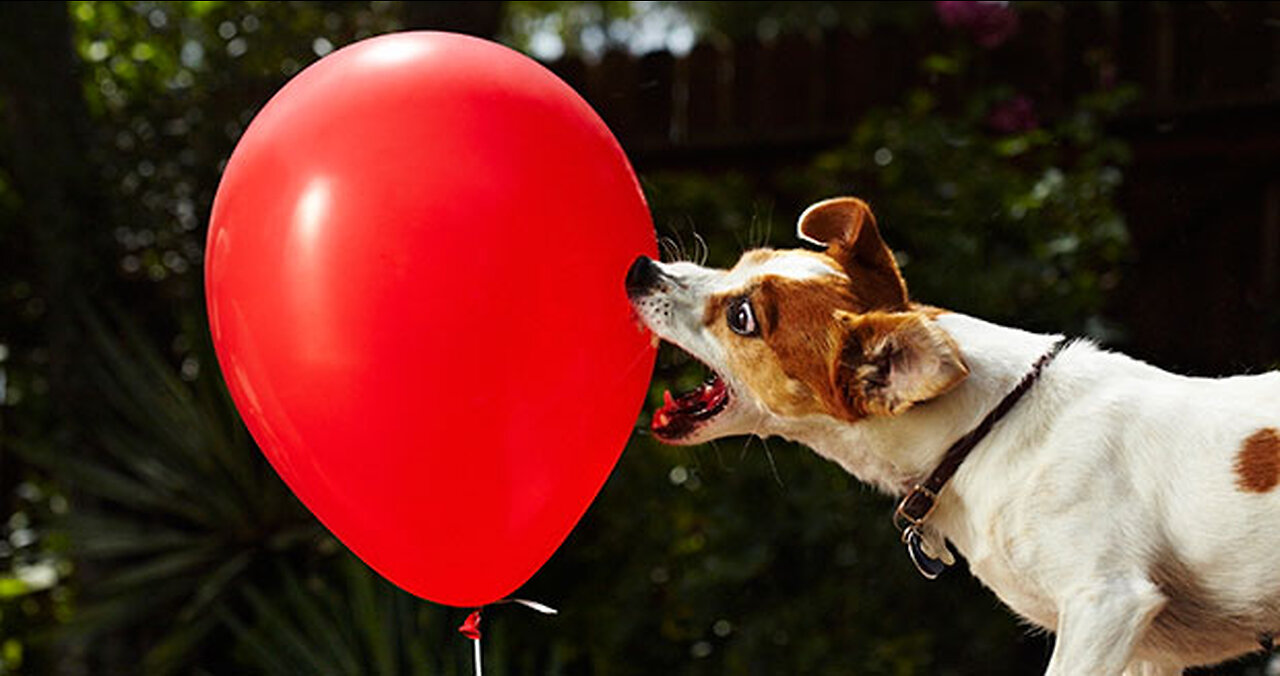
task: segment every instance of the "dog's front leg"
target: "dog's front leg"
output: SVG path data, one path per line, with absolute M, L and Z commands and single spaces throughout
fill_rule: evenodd
M 1130 663 L 1137 642 L 1153 618 L 1164 605 L 1165 598 L 1152 583 L 1142 577 L 1116 577 L 1077 590 L 1066 597 L 1059 614 L 1057 640 L 1047 672 L 1048 676 L 1119 676 Z

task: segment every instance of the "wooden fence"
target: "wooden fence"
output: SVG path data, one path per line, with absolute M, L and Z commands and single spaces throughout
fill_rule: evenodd
M 925 84 L 950 102 L 979 81 L 1008 83 L 1030 97 L 1047 116 L 1061 110 L 1079 95 L 1114 81 L 1137 84 L 1146 96 L 1132 115 L 1172 114 L 1231 106 L 1275 105 L 1280 99 L 1280 2 L 1174 2 L 1064 3 L 1021 15 L 1021 28 L 1008 42 L 984 54 L 962 79 L 948 78 L 944 89 L 919 67 L 923 59 L 965 36 L 938 23 L 907 33 L 888 28 L 861 35 L 839 31 L 733 44 L 701 43 L 683 57 L 660 51 L 637 57 L 621 51 L 609 51 L 597 62 L 571 56 L 548 65 L 591 101 L 639 164 L 664 164 L 668 157 L 689 156 L 685 151 L 732 150 L 739 146 L 806 149 L 843 138 L 866 110 L 899 101 L 907 90 Z
M 923 59 L 966 37 L 938 22 L 906 33 L 884 28 L 865 35 L 831 32 L 733 44 L 700 43 L 688 55 L 607 53 L 598 62 L 569 57 L 548 65 L 596 106 L 640 170 L 679 168 L 710 171 L 727 167 L 765 173 L 843 141 L 867 109 L 900 101 L 911 88 L 927 85 L 947 107 L 978 84 L 1005 82 L 1031 98 L 1043 118 L 1064 110 L 1078 96 L 1114 82 L 1136 83 L 1143 97 L 1115 123 L 1113 130 L 1132 144 L 1134 161 L 1127 171 L 1123 202 L 1136 253 L 1111 312 L 1131 333 L 1129 349 L 1158 362 L 1183 369 L 1217 372 L 1280 362 L 1280 2 L 1093 2 L 1056 4 L 1021 13 L 1021 29 L 1007 43 L 985 52 L 960 77 L 932 79 L 920 66 Z

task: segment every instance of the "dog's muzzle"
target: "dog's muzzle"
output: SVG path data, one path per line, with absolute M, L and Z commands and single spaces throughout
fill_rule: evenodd
M 656 287 L 663 276 L 662 272 L 654 261 L 648 257 L 643 255 L 636 258 L 627 272 L 625 280 L 625 286 L 628 297 L 633 298 L 645 295 Z

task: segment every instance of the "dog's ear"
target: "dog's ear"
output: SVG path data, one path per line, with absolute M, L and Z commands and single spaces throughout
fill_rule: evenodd
M 835 314 L 837 337 L 832 342 L 836 349 L 830 368 L 831 383 L 837 397 L 851 418 L 858 419 L 873 415 L 896 415 L 916 404 L 942 395 L 960 383 L 969 374 L 958 348 L 948 335 L 921 312 L 873 312 L 860 315 L 837 310 Z
M 802 213 L 797 224 L 798 235 L 801 239 L 827 247 L 827 254 L 841 264 L 855 288 L 856 295 L 871 308 L 890 310 L 906 309 L 908 302 L 907 288 L 892 253 L 880 237 L 873 212 L 864 201 L 853 197 L 838 197 L 816 203 Z

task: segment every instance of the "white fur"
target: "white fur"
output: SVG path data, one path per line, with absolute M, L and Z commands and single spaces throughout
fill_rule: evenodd
M 1253 635 L 1207 638 L 1199 650 L 1154 641 L 1153 620 L 1184 599 L 1170 598 L 1150 571 L 1175 562 L 1193 575 L 1214 613 L 1252 618 L 1259 631 L 1280 629 L 1280 489 L 1257 494 L 1239 489 L 1234 465 L 1243 441 L 1259 429 L 1280 427 L 1280 373 L 1219 379 L 1184 378 L 1085 342 L 1074 342 L 1053 361 L 1023 399 L 975 449 L 943 491 L 928 525 L 967 558 L 971 570 L 1021 617 L 1058 635 L 1048 674 L 1178 674 L 1183 667 L 1224 660 L 1257 648 Z M 798 258 L 776 258 L 776 269 L 721 272 L 684 264 L 663 267 L 670 280 L 664 315 L 638 304 L 639 313 L 653 330 L 718 370 L 734 392 L 732 408 L 690 442 L 734 434 L 778 435 L 801 442 L 863 480 L 897 496 L 936 467 L 945 449 L 989 412 L 1058 338 L 1003 327 L 959 314 L 943 314 L 935 321 L 956 343 L 971 373 L 959 386 L 935 400 L 892 417 L 874 417 L 853 424 L 820 414 L 792 420 L 769 411 L 728 368 L 725 349 L 702 324 L 702 300 L 761 274 L 835 274 Z
M 821 258 L 801 252 L 782 252 L 775 252 L 761 263 L 752 265 L 739 265 L 727 272 L 719 282 L 719 291 L 723 292 L 744 287 L 752 280 L 766 276 L 780 277 L 796 280 L 803 280 L 826 276 L 846 277 L 844 272 L 826 262 Z

